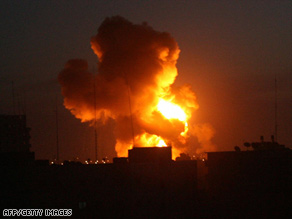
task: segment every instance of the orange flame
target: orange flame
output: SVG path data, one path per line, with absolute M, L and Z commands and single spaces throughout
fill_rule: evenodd
M 157 32 L 147 25 L 135 25 L 120 16 L 110 18 L 106 18 L 98 30 L 98 34 L 91 39 L 91 46 L 99 60 L 98 67 L 99 73 L 94 77 L 88 70 L 88 63 L 83 60 L 69 60 L 65 68 L 59 75 L 59 81 L 62 86 L 62 93 L 64 97 L 64 106 L 83 122 L 95 121 L 95 116 L 105 124 L 109 118 L 115 121 L 114 137 L 116 142 L 115 147 L 118 156 L 127 156 L 128 150 L 134 146 L 172 146 L 173 159 L 190 146 L 190 136 L 195 136 L 202 145 L 212 146 L 210 140 L 214 132 L 207 126 L 198 126 L 191 117 L 198 106 L 195 95 L 189 84 L 178 87 L 173 85 L 178 74 L 176 65 L 180 50 L 175 40 L 167 33 Z M 130 135 L 131 123 L 133 128 L 134 136 Z M 96 98 L 96 106 L 93 105 L 93 98 Z M 96 84 L 96 89 L 93 93 L 93 84 Z M 131 103 L 129 108 L 129 98 Z

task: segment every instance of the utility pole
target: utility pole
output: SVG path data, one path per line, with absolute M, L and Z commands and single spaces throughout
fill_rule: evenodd
M 133 119 L 132 112 L 131 101 L 130 92 L 130 88 L 127 77 L 126 73 L 124 74 L 127 87 L 128 95 L 129 107 L 130 113 L 131 125 L 132 137 L 133 145 L 133 149 L 135 146 L 135 139 L 134 130 Z
M 56 115 L 55 113 L 56 117 L 56 161 L 58 165 L 59 162 L 59 131 L 58 116 L 58 101 L 57 101 L 58 99 L 56 94 L 56 110 L 55 108 Z
M 278 111 L 277 106 L 277 78 L 275 73 L 275 140 L 277 143 L 277 131 L 278 127 L 277 114 L 277 109 Z
M 98 150 L 97 139 L 98 141 L 97 136 L 97 116 L 96 112 L 97 108 L 96 103 L 96 86 L 95 73 L 93 70 L 93 75 L 94 91 L 94 128 L 95 144 L 95 162 L 99 161 L 98 160 Z

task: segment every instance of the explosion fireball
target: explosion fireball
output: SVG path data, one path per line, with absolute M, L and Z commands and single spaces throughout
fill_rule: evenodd
M 173 84 L 178 74 L 176 66 L 180 51 L 177 43 L 169 33 L 155 31 L 148 24 L 136 25 L 119 16 L 109 18 L 106 18 L 98 29 L 98 34 L 91 39 L 91 46 L 98 59 L 98 74 L 94 74 L 89 71 L 87 61 L 80 59 L 69 60 L 59 75 L 58 79 L 61 85 L 64 98 L 64 105 L 74 116 L 82 121 L 94 124 L 96 118 L 104 125 L 111 119 L 115 121 L 114 135 L 116 143 L 115 148 L 118 156 L 127 156 L 128 150 L 134 146 L 144 147 L 149 146 L 160 146 L 172 145 L 174 158 L 183 152 L 190 151 L 191 147 L 198 152 L 205 150 L 212 150 L 214 146 L 211 142 L 214 132 L 210 125 L 193 123 L 192 117 L 198 107 L 195 94 L 188 85 L 178 87 Z M 200 145 L 192 146 L 190 139 L 195 137 Z

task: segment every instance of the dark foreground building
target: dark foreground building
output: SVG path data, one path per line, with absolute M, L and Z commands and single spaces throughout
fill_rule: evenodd
M 21 209 L 73 209 L 72 217 L 77 218 L 285 218 L 291 216 L 292 166 L 292 157 L 291 150 L 276 144 L 262 141 L 254 144 L 252 151 L 209 152 L 207 161 L 183 159 L 183 155 L 179 161 L 171 161 L 171 147 L 132 148 L 129 152 L 129 158 L 114 158 L 114 163 L 108 164 L 93 164 L 85 165 L 74 162 L 64 162 L 64 165 L 48 165 L 43 162 L 24 163 L 23 165 L 0 165 L 1 183 L 1 210 L 8 208 Z
M 208 175 L 207 175 L 209 202 L 213 208 L 214 215 L 224 215 L 229 214 L 233 217 L 256 218 L 283 218 L 292 216 L 291 200 L 292 196 L 292 151 L 273 141 L 269 142 L 264 142 L 262 137 L 262 142 L 255 142 L 251 144 L 253 151 L 239 151 L 213 152 L 207 153 L 208 157 L 207 165 L 208 167 Z
M 34 161 L 34 152 L 30 152 L 30 146 L 31 148 L 30 139 L 30 128 L 27 127 L 26 120 L 26 115 L 0 115 L 0 165 L 4 164 L 4 165 L 8 164 L 13 165 L 13 164 L 17 165 L 21 165 L 35 162 Z
M 2 166 L 1 173 L 1 178 L 4 185 L 1 189 L 1 204 L 2 208 L 59 208 L 68 208 L 73 209 L 73 217 L 92 218 L 118 217 L 123 218 L 176 217 L 187 217 L 194 214 L 196 205 L 195 200 L 197 189 L 197 171 L 196 161 L 185 161 L 175 162 L 171 160 L 171 147 L 167 148 L 152 148 L 146 149 L 134 148 L 129 154 L 129 162 L 120 162 L 109 164 L 85 165 L 74 163 L 67 163 L 67 165 L 46 165 L 42 166 L 38 165 L 33 165 L 8 167 Z M 142 156 L 141 150 L 144 152 Z

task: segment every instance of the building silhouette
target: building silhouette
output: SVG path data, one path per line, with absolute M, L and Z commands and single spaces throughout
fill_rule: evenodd
M 111 217 L 124 217 L 128 218 L 135 217 L 139 218 L 160 216 L 169 217 L 177 214 L 177 217 L 188 216 L 190 212 L 194 212 L 194 204 L 197 191 L 197 166 L 195 160 L 184 161 L 176 162 L 171 159 L 171 147 L 157 148 L 159 147 L 153 147 L 149 148 L 135 148 L 129 151 L 129 158 L 116 159 L 116 163 L 96 164 L 80 164 L 73 162 L 64 162 L 64 165 L 38 165 L 37 161 L 34 165 L 10 166 L 2 166 L 1 173 L 5 187 L 2 187 L 1 207 L 6 208 L 69 208 L 73 209 L 73 216 L 82 218 Z
M 27 154 L 31 154 L 28 141 L 29 130 L 26 126 L 25 117 L 11 117 L 2 119 L 1 131 L 8 133 L 18 133 L 10 136 L 20 136 L 18 140 L 10 145 L 16 150 L 4 152 L 2 148 L 1 154 L 11 154 L 5 159 L 11 159 L 0 165 L 1 181 L 1 207 L 12 209 L 38 208 L 47 209 L 73 209 L 73 218 L 218 218 L 222 217 L 235 218 L 251 218 L 284 217 L 291 214 L 290 204 L 292 196 L 292 155 L 291 150 L 273 141 L 265 142 L 262 137 L 260 142 L 250 143 L 248 147 L 253 148 L 246 151 L 207 152 L 207 160 L 192 160 L 188 155 L 182 154 L 175 162 L 171 158 L 171 147 L 158 147 L 134 148 L 129 150 L 128 157 L 114 158 L 114 163 L 96 164 L 83 164 L 75 162 L 66 161 L 61 165 L 49 165 L 45 162 L 34 161 L 33 156 L 28 158 Z M 13 141 L 2 134 L 0 143 Z M 17 163 L 11 153 L 23 161 L 17 165 L 11 165 Z M 15 126 L 9 126 L 7 121 L 11 121 Z M 23 145 L 19 139 L 25 140 Z M 7 147 L 7 142 L 3 148 Z
M 245 143 L 247 147 L 251 146 L 253 150 L 239 151 L 211 152 L 207 153 L 207 166 L 208 170 L 207 179 L 207 184 L 209 199 L 217 206 L 213 208 L 215 215 L 221 214 L 226 215 L 226 211 L 233 217 L 242 217 L 246 218 L 255 217 L 282 217 L 291 212 L 290 206 L 292 195 L 292 151 L 288 148 L 275 142 L 273 136 L 270 142 L 266 142 L 262 136 L 260 142 L 254 142 L 249 144 Z
M 16 164 L 24 165 L 22 164 L 32 163 L 34 160 L 34 152 L 30 152 L 30 146 L 31 148 L 30 139 L 30 128 L 27 127 L 26 120 L 26 115 L 0 115 L 0 164 L 4 165 L 9 164 Z

